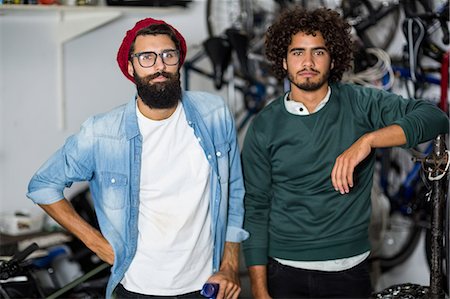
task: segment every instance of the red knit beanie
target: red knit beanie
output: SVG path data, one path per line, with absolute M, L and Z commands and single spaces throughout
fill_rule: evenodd
M 163 21 L 150 18 L 148 18 L 138 21 L 132 29 L 128 30 L 117 53 L 117 61 L 122 72 L 128 79 L 135 83 L 134 78 L 130 76 L 128 72 L 129 50 L 139 30 L 154 24 L 165 24 L 169 26 L 174 32 L 180 43 L 180 58 L 179 65 L 181 66 L 184 62 L 186 56 L 187 48 L 186 43 L 184 38 L 175 28 Z

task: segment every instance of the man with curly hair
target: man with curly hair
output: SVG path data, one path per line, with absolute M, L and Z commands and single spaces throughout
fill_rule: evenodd
M 445 114 L 431 103 L 421 100 L 407 99 L 385 91 L 340 82 L 343 74 L 349 68 L 352 57 L 351 27 L 335 11 L 324 8 L 308 11 L 298 7 L 282 13 L 268 30 L 265 43 L 267 59 L 273 64 L 273 71 L 280 80 L 288 78 L 291 90 L 274 100 L 256 116 L 246 134 L 242 155 L 246 193 L 244 227 L 251 235 L 244 243 L 244 255 L 249 271 L 254 298 L 368 298 L 372 290 L 367 259 L 370 253 L 368 230 L 371 211 L 370 200 L 376 148 L 398 146 L 411 147 L 448 132 L 449 122 Z

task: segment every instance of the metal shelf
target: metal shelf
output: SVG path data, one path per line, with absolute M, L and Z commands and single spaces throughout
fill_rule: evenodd
M 185 8 L 181 7 L 172 6 L 168 7 L 146 6 L 117 6 L 95 5 L 74 6 L 60 5 L 43 5 L 39 4 L 35 5 L 7 4 L 0 4 L 0 17 L 3 15 L 27 15 L 32 14 L 36 15 L 41 14 L 45 14 L 57 12 L 70 13 L 83 13 L 106 12 L 120 12 L 121 14 L 128 13 L 132 14 L 139 13 L 146 13 L 151 12 L 157 14 L 168 14 L 181 11 Z
M 57 43 L 57 54 L 56 52 L 58 78 L 57 89 L 58 108 L 59 114 L 58 127 L 62 130 L 66 128 L 66 110 L 65 89 L 64 66 L 64 44 L 69 41 L 90 32 L 119 18 L 124 15 L 134 15 L 138 14 L 153 15 L 166 15 L 185 10 L 181 7 L 137 7 L 94 5 L 76 6 L 52 5 L 31 5 L 9 4 L 0 5 L 0 22 L 4 16 L 16 17 L 39 16 L 47 17 L 50 15 L 56 15 L 57 19 L 56 23 L 57 29 L 56 41 Z

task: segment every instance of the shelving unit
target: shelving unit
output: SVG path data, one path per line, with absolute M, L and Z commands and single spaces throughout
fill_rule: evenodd
M 44 15 L 57 13 L 59 16 L 58 29 L 59 27 L 59 38 L 61 42 L 64 42 L 95 29 L 103 25 L 116 19 L 125 14 L 130 14 L 149 13 L 161 15 L 182 11 L 183 7 L 137 7 L 117 6 L 95 5 L 76 6 L 54 5 L 23 5 L 5 4 L 0 6 L 0 17 L 5 16 Z
M 83 35 L 117 19 L 126 14 L 128 15 L 143 14 L 152 15 L 150 14 L 164 15 L 182 11 L 184 7 L 156 7 L 152 6 L 140 7 L 113 6 L 97 5 L 74 6 L 56 5 L 31 5 L 9 4 L 0 5 L 0 23 L 3 16 L 46 16 L 56 14 L 57 18 L 57 55 L 56 53 L 58 80 L 57 85 L 58 112 L 58 126 L 60 130 L 66 129 L 66 110 L 65 89 L 64 66 L 64 44 L 69 41 L 75 38 Z
M 144 14 L 148 13 L 160 15 L 169 14 L 181 11 L 185 8 L 179 7 L 168 7 L 142 6 L 138 7 L 118 6 L 94 5 L 75 6 L 57 5 L 26 5 L 4 4 L 0 6 L 0 18 L 3 16 L 17 16 L 38 15 L 59 14 L 59 21 L 58 28 L 60 28 L 60 40 L 65 41 L 85 33 L 114 20 L 125 14 Z
M 0 17 L 3 15 L 16 15 L 33 13 L 34 14 L 42 14 L 56 12 L 70 12 L 86 13 L 103 11 L 106 12 L 117 11 L 122 14 L 127 13 L 139 13 L 152 12 L 158 14 L 167 14 L 172 12 L 181 11 L 186 8 L 174 6 L 167 7 L 147 6 L 109 6 L 101 4 L 97 5 L 72 6 L 62 5 L 40 5 L 42 4 L 34 5 L 6 4 L 0 4 Z

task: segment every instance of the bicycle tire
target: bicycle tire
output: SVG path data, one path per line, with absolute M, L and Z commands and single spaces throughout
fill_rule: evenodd
M 247 6 L 251 4 L 252 1 L 240 0 L 229 0 L 225 1 L 221 0 L 207 0 L 206 7 L 206 12 L 207 30 L 209 37 L 213 37 L 218 36 L 224 33 L 226 29 L 233 28 L 242 29 L 247 32 L 251 27 L 252 20 L 250 18 L 251 16 L 248 12 Z
M 376 258 L 380 263 L 381 272 L 387 271 L 394 267 L 403 263 L 409 258 L 416 248 L 420 238 L 423 227 L 416 225 L 416 219 L 412 219 L 411 217 L 395 213 L 392 213 L 390 217 L 387 229 L 385 233 L 383 250 L 380 251 Z M 394 223 L 398 220 L 394 217 L 401 217 L 400 225 Z M 398 238 L 398 232 L 405 234 L 404 238 Z M 405 225 L 405 220 L 410 223 L 411 226 Z
M 36 281 L 33 277 L 28 275 L 23 275 L 27 277 L 27 281 L 23 281 L 0 283 L 0 299 L 15 299 L 22 298 L 26 299 L 37 298 L 42 298 L 42 294 L 37 287 Z
M 268 26 L 271 25 L 276 15 L 277 15 L 281 8 L 277 2 L 273 0 L 207 0 L 206 7 L 207 30 L 209 37 L 223 35 L 226 30 L 231 28 L 238 29 L 248 35 L 250 39 L 254 42 L 262 41 Z
M 388 198 L 391 205 L 391 211 L 381 247 L 375 258 L 379 261 L 381 269 L 384 272 L 404 262 L 409 258 L 416 248 L 421 236 L 422 231 L 429 226 L 429 207 L 425 199 L 427 192 L 427 188 L 421 179 L 418 170 L 417 165 L 412 162 L 411 153 L 401 148 L 392 148 L 381 151 L 380 164 L 381 162 L 380 175 L 382 188 L 384 195 Z

